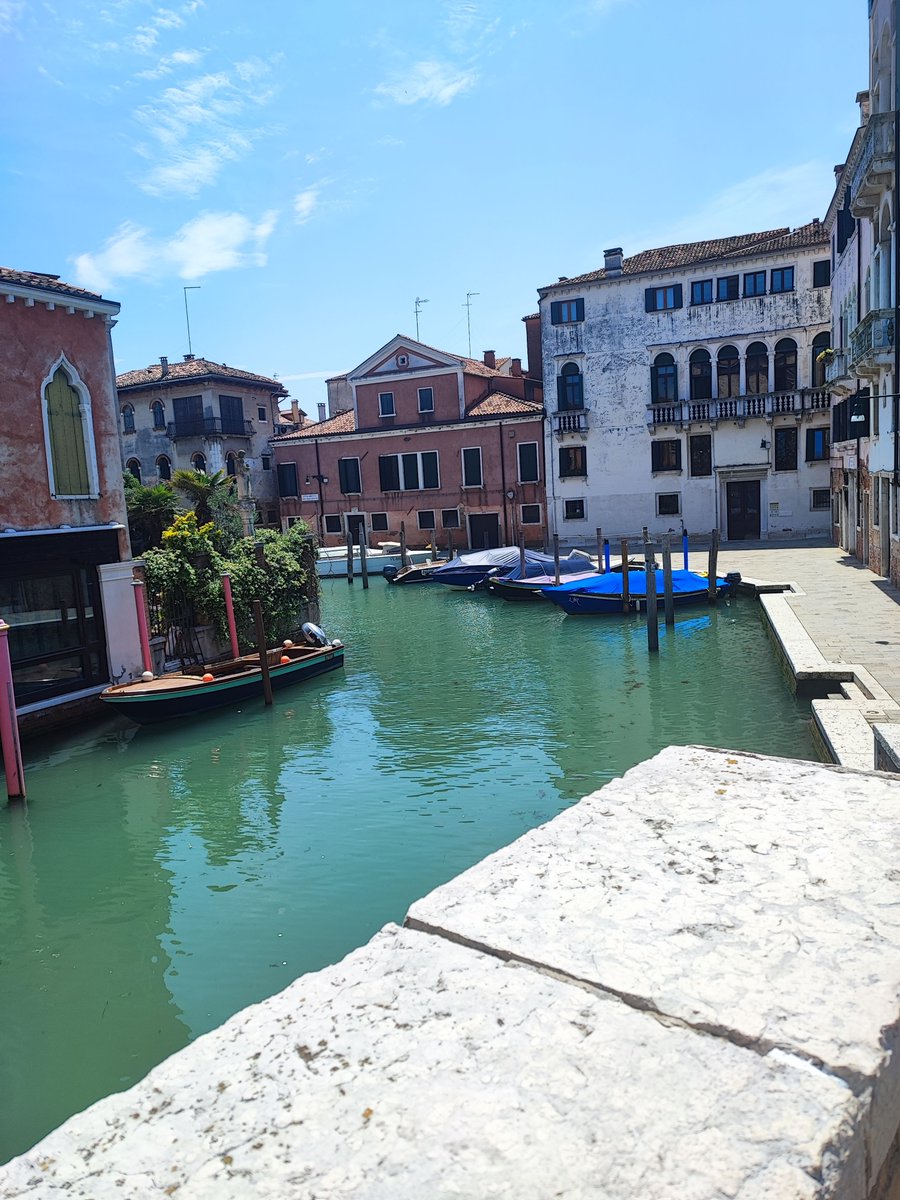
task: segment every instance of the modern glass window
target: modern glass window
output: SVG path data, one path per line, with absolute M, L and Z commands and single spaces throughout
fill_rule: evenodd
M 657 494 L 656 498 L 657 504 L 657 516 L 663 516 L 678 515 L 680 512 L 680 493 L 669 493 L 667 494 Z
M 386 532 L 389 528 L 388 514 L 385 512 L 370 513 L 370 524 L 372 532 Z
M 666 311 L 681 308 L 683 303 L 681 283 L 645 289 L 645 311 L 650 312 Z
M 580 410 L 584 408 L 583 389 L 583 377 L 577 364 L 570 362 L 564 365 L 557 379 L 558 397 L 558 407 L 560 411 Z
M 392 392 L 384 392 L 378 394 L 379 408 L 379 417 L 390 417 L 395 415 L 394 396 Z
M 134 409 L 131 404 L 127 404 L 122 407 L 121 411 L 123 430 L 124 433 L 135 433 L 135 420 Z
M 691 305 L 708 304 L 713 302 L 713 279 L 694 281 L 691 285 Z
M 191 457 L 191 465 L 194 470 L 206 474 L 207 464 L 205 455 L 201 452 L 195 452 Z
M 772 269 L 771 276 L 770 289 L 771 293 L 780 293 L 789 292 L 794 290 L 794 266 L 775 269 Z
M 651 370 L 651 399 L 653 403 L 675 403 L 678 398 L 677 366 L 672 355 L 668 353 L 660 353 L 654 360 Z
M 299 496 L 298 481 L 298 475 L 296 463 L 278 463 L 276 471 L 277 475 L 278 493 L 279 497 L 295 497 Z
M 156 461 L 156 465 L 158 478 L 162 481 L 167 481 L 171 479 L 171 462 L 167 456 L 161 454 Z
M 827 460 L 830 456 L 830 429 L 826 426 L 806 430 L 806 462 Z
M 272 459 L 271 455 L 263 454 L 261 458 L 262 471 L 271 471 Z
M 582 298 L 551 302 L 551 325 L 581 322 L 584 320 L 584 302 Z
M 481 448 L 466 448 L 462 450 L 462 482 L 464 487 L 483 487 L 483 481 Z
M 583 520 L 585 516 L 585 503 L 582 497 L 577 499 L 568 499 L 563 501 L 563 520 Z
M 435 515 L 434 510 L 420 510 L 417 515 L 418 517 L 418 528 L 422 530 L 431 530 L 435 529 Z
M 729 276 L 721 277 L 717 279 L 717 301 L 725 301 L 737 299 L 739 295 L 739 275 L 731 275 Z
M 342 520 L 340 514 L 326 514 L 324 517 L 324 524 L 325 532 L 331 534 L 342 534 Z
M 690 354 L 690 401 L 710 400 L 712 396 L 712 387 L 711 376 L 712 372 L 710 354 L 704 349 L 697 349 Z
M 745 297 L 763 296 L 766 292 L 766 271 L 757 271 L 744 274 L 744 284 L 743 293 Z
M 764 343 L 756 342 L 749 345 L 746 354 L 746 390 L 748 395 L 761 395 L 767 393 L 769 389 L 768 380 L 768 350 Z
M 445 529 L 459 528 L 461 524 L 459 510 L 456 508 L 442 510 L 441 517 L 442 527 Z
M 132 475 L 139 483 L 142 482 L 141 465 L 138 459 L 134 458 L 129 458 L 126 463 L 126 471 Z
M 340 491 L 344 494 L 358 494 L 362 492 L 361 482 L 360 461 L 358 456 L 338 459 L 339 483 Z
M 740 364 L 739 355 L 736 347 L 730 345 L 721 348 L 718 353 L 717 360 L 717 394 L 719 398 L 728 398 L 740 396 Z
M 794 391 L 797 386 L 797 349 L 796 342 L 790 338 L 780 339 L 776 344 L 774 360 L 774 383 L 775 391 Z
M 681 443 L 679 439 L 656 439 L 651 442 L 651 472 L 681 471 Z
M 831 279 L 831 263 L 829 259 L 825 259 L 813 262 L 813 287 L 829 286 Z
M 811 489 L 811 502 L 810 506 L 812 511 L 827 510 L 831 508 L 831 493 L 829 488 L 823 489 Z M 875 493 L 877 496 L 877 488 Z
M 421 413 L 430 413 L 434 411 L 434 399 L 433 388 L 429 387 L 417 388 L 418 400 L 418 411 Z
M 711 434 L 698 434 L 689 436 L 690 476 L 695 477 L 708 477 L 712 475 L 712 451 L 711 447 L 712 439 Z
M 775 428 L 774 435 L 774 471 L 796 471 L 798 463 L 798 444 L 797 429 L 793 427 Z
M 163 403 L 157 400 L 151 404 L 152 423 L 154 431 L 160 431 L 166 429 L 165 411 Z
M 523 442 L 518 444 L 517 452 L 518 462 L 518 483 L 533 483 L 539 481 L 539 459 L 538 452 L 539 448 L 537 442 Z
M 379 456 L 379 479 L 381 491 L 386 492 L 406 490 L 437 489 L 439 485 L 438 451 Z
M 586 448 L 582 446 L 561 447 L 558 452 L 559 474 L 560 478 L 586 476 L 587 472 L 586 461 Z
M 257 419 L 259 423 L 267 423 L 268 419 L 267 409 L 263 406 L 257 406 Z
M 520 523 L 523 525 L 541 525 L 541 505 L 537 504 L 527 504 L 521 506 L 520 513 Z

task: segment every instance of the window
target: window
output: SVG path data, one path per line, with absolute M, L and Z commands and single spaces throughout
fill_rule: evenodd
M 772 269 L 771 274 L 771 285 L 770 290 L 772 294 L 789 292 L 794 290 L 794 267 L 785 267 L 787 268 Z
M 157 458 L 156 463 L 158 478 L 162 481 L 171 479 L 171 462 L 167 456 L 163 455 Z
M 521 506 L 520 513 L 520 523 L 523 525 L 541 525 L 541 505 L 537 504 L 527 504 Z
M 438 454 L 435 450 L 428 452 L 379 456 L 379 479 L 381 492 L 387 492 L 405 490 L 433 489 L 439 488 Z
M 712 438 L 711 434 L 690 435 L 689 440 L 690 474 L 693 477 L 707 477 L 712 475 L 712 457 L 711 446 Z
M 325 532 L 331 534 L 342 534 L 342 522 L 340 514 L 328 514 L 324 516 L 324 524 Z
M 746 390 L 748 395 L 760 395 L 768 392 L 768 350 L 764 343 L 755 342 L 748 347 L 746 355 Z
M 856 221 L 850 209 L 851 201 L 851 191 L 849 185 L 845 191 L 843 206 L 837 215 L 836 230 L 836 252 L 838 256 L 842 255 L 846 246 L 856 229 Z
M 656 439 L 651 442 L 651 472 L 681 471 L 681 443 L 679 439 Z
M 587 472 L 586 461 L 586 448 L 582 445 L 559 448 L 559 478 L 586 476 Z
M 271 455 L 263 454 L 261 458 L 262 471 L 271 471 L 272 458 Z
M 267 509 L 267 524 L 273 526 L 277 526 L 278 520 L 278 514 L 276 509 L 271 509 Z
M 283 497 L 299 497 L 297 463 L 278 463 L 276 468 L 278 489 L 278 496 Z
M 237 462 L 235 454 L 233 452 L 229 452 L 226 456 L 225 462 L 227 475 L 233 477 L 237 475 Z
M 483 487 L 481 448 L 466 448 L 462 450 L 462 481 L 464 487 Z
M 421 413 L 430 413 L 434 411 L 434 402 L 433 389 L 429 387 L 418 388 L 418 411 Z
M 584 321 L 584 302 L 582 298 L 551 302 L 551 324 L 555 325 L 579 322 Z
M 711 303 L 713 299 L 713 282 L 711 278 L 707 280 L 693 281 L 691 287 L 691 304 L 694 305 Z
M 795 341 L 790 338 L 780 339 L 776 344 L 774 360 L 774 387 L 776 392 L 783 391 L 794 391 L 797 386 L 797 349 Z
M 135 433 L 135 428 L 134 409 L 132 405 L 127 404 L 122 407 L 121 412 L 124 433 Z
M 518 482 L 523 483 L 538 482 L 540 477 L 539 472 L 538 442 L 524 442 L 518 444 L 517 450 L 518 464 Z
M 160 431 L 166 428 L 165 412 L 163 402 L 156 400 L 151 405 L 152 423 L 154 431 Z
M 244 418 L 243 401 L 241 397 L 220 394 L 218 398 L 223 434 L 230 434 L 240 436 L 246 434 L 247 428 Z
M 139 460 L 135 458 L 129 458 L 126 463 L 126 469 L 139 483 L 142 482 L 141 467 Z
M 811 353 L 811 379 L 813 387 L 821 388 L 825 386 L 825 371 L 826 363 L 819 360 L 819 355 L 830 347 L 831 337 L 830 333 L 824 332 L 819 334 L 813 339 Z
M 827 460 L 830 456 L 830 429 L 826 426 L 806 430 L 806 462 Z
M 739 396 L 740 392 L 739 384 L 740 380 L 740 363 L 737 349 L 733 346 L 726 346 L 720 349 L 717 358 L 717 393 L 719 398 L 729 398 Z
M 395 415 L 394 396 L 392 392 L 384 392 L 378 394 L 379 408 L 379 417 L 391 417 Z
M 558 397 L 558 407 L 560 411 L 579 410 L 584 408 L 583 391 L 583 377 L 577 364 L 570 362 L 564 365 L 557 379 Z
M 674 403 L 678 400 L 677 368 L 673 356 L 668 353 L 660 353 L 654 360 L 651 370 L 651 397 L 652 403 Z
M 421 530 L 431 530 L 435 529 L 435 515 L 434 510 L 420 510 L 417 515 L 418 517 L 418 528 Z
M 766 275 L 765 271 L 757 271 L 744 274 L 744 288 L 743 293 L 745 297 L 763 296 L 766 291 Z
M 263 406 L 257 406 L 257 419 L 259 423 L 267 423 L 268 418 L 267 409 Z
M 830 260 L 826 259 L 817 261 L 813 263 L 813 287 L 820 287 L 830 285 L 831 267 Z
M 690 354 L 690 401 L 698 401 L 711 399 L 712 392 L 711 377 L 711 362 L 709 352 L 704 349 L 697 349 Z
M 194 470 L 201 473 L 206 473 L 206 456 L 201 452 L 195 452 L 191 457 L 191 465 Z
M 360 462 L 358 457 L 338 459 L 339 487 L 342 494 L 359 494 L 362 490 L 361 483 Z
M 774 471 L 797 471 L 798 445 L 797 429 L 794 427 L 776 428 L 774 434 Z
M 682 308 L 682 284 L 676 284 L 659 287 L 645 289 L 645 312 L 655 312 Z
M 717 301 L 725 301 L 737 299 L 739 294 L 739 275 L 730 275 L 732 276 L 720 277 L 717 281 Z
M 670 493 L 668 494 L 657 494 L 656 498 L 657 504 L 657 516 L 665 516 L 678 515 L 680 512 L 680 493 Z
M 810 506 L 812 511 L 829 510 L 831 506 L 831 496 L 830 489 L 825 488 L 823 489 L 811 489 L 811 501 Z
M 563 501 L 563 516 L 564 520 L 583 520 L 585 516 L 585 506 L 583 498 L 577 499 L 568 499 Z
M 370 524 L 372 532 L 385 532 L 389 529 L 388 514 L 385 512 L 379 512 L 370 514 Z
M 441 515 L 442 525 L 444 529 L 460 528 L 460 515 L 457 508 L 442 510 Z

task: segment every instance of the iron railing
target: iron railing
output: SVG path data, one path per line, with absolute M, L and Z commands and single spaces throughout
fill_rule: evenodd
M 647 421 L 648 425 L 683 424 L 729 420 L 741 421 L 750 418 L 769 418 L 778 415 L 830 410 L 832 397 L 826 389 L 820 388 L 723 398 L 700 401 L 682 401 L 650 404 L 647 408 Z
M 248 420 L 240 418 L 203 417 L 188 418 L 170 422 L 167 426 L 167 436 L 172 440 L 184 438 L 234 436 L 232 437 L 250 438 L 253 434 L 253 424 Z

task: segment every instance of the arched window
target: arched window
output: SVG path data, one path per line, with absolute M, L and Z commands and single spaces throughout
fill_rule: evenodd
M 690 399 L 694 401 L 711 399 L 711 361 L 709 352 L 704 349 L 699 349 L 692 352 L 690 356 Z
M 813 339 L 811 354 L 811 368 L 810 377 L 813 387 L 820 388 L 825 386 L 825 369 L 826 365 L 824 361 L 818 361 L 818 356 L 831 346 L 831 335 L 827 332 L 822 332 Z
M 583 409 L 584 405 L 583 396 L 583 377 L 577 364 L 570 362 L 564 365 L 557 381 L 558 387 L 558 406 L 560 411 Z
M 131 404 L 127 404 L 122 407 L 121 411 L 124 433 L 131 433 L 135 432 L 134 408 Z
M 139 483 L 142 482 L 141 471 L 141 466 L 139 460 L 135 458 L 129 458 L 126 463 L 126 469 Z
M 768 350 L 765 344 L 761 342 L 754 342 L 748 346 L 746 354 L 746 391 L 748 395 L 761 395 L 767 393 L 769 389 L 768 378 Z
M 228 452 L 225 461 L 226 471 L 227 475 L 233 477 L 237 475 L 237 460 L 234 452 Z
M 42 384 L 43 413 L 50 491 L 53 498 L 80 498 L 98 496 L 98 476 L 94 443 L 90 393 L 81 382 L 77 372 L 61 355 Z
M 720 348 L 717 358 L 717 380 L 718 398 L 724 398 L 737 397 L 740 393 L 739 385 L 740 379 L 740 364 L 739 355 L 736 347 L 731 345 Z
M 171 462 L 167 456 L 162 455 L 157 458 L 156 463 L 158 478 L 162 481 L 171 479 Z
M 668 353 L 660 353 L 654 360 L 651 370 L 651 395 L 653 403 L 675 403 L 678 398 L 677 375 L 677 366 L 672 355 Z
M 206 473 L 206 458 L 204 454 L 200 452 L 195 452 L 191 457 L 191 464 L 193 469 L 199 472 Z
M 164 405 L 161 401 L 157 400 L 150 405 L 154 431 L 160 431 L 165 430 L 166 426 L 165 413 Z
M 778 341 L 775 346 L 774 369 L 774 387 L 776 392 L 793 391 L 797 388 L 797 349 L 796 342 L 790 338 L 785 338 Z

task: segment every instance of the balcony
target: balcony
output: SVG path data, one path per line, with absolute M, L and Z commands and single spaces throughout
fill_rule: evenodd
M 850 183 L 850 205 L 853 216 L 857 218 L 870 218 L 874 216 L 885 192 L 892 184 L 894 151 L 893 138 L 893 113 L 880 113 L 871 116 L 868 121 L 859 159 L 853 171 Z
M 892 309 L 870 311 L 850 333 L 850 366 L 857 375 L 877 375 L 880 369 L 893 366 L 894 328 L 894 318 Z
M 569 433 L 584 433 L 588 427 L 587 413 L 584 409 L 570 410 L 558 411 L 554 414 L 555 431 L 558 437 Z
M 253 426 L 250 420 L 209 417 L 203 416 L 169 422 L 167 426 L 167 436 L 172 440 L 187 438 L 233 437 L 244 438 L 251 438 L 253 434 Z
M 664 425 L 688 426 L 700 422 L 713 424 L 726 420 L 742 423 L 748 419 L 761 418 L 771 421 L 775 415 L 794 414 L 799 420 L 804 412 L 828 411 L 831 406 L 831 396 L 827 389 L 804 389 L 795 391 L 732 397 L 701 401 L 684 401 L 647 405 L 647 422 L 649 426 Z
M 850 356 L 847 350 L 832 351 L 832 357 L 824 363 L 825 382 L 832 390 L 848 393 L 856 389 L 856 380 L 850 369 Z

